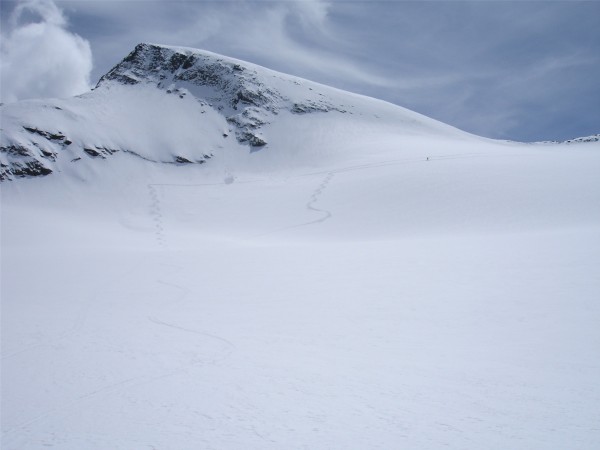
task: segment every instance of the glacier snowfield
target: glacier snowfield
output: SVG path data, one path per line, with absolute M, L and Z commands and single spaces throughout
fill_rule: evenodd
M 475 146 L 449 141 L 443 147 L 432 141 L 429 154 L 403 149 L 356 162 L 293 170 L 213 170 L 208 166 L 156 168 L 151 162 L 127 166 L 131 158 L 116 155 L 90 183 L 58 175 L 2 184 L 2 447 L 6 449 L 385 449 L 400 448 L 423 449 L 596 449 L 600 441 L 600 298 L 600 155 L 597 144 L 541 145 L 482 143 Z
M 94 91 L 72 99 L 27 101 L 1 107 L 0 161 L 1 189 L 1 342 L 2 450 L 337 450 L 472 450 L 598 450 L 600 442 L 600 141 L 526 144 L 482 139 L 399 107 L 198 50 L 142 44 L 104 77 Z

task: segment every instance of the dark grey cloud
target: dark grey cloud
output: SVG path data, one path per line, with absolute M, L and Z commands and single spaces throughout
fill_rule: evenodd
M 69 20 L 69 31 L 90 41 L 95 63 L 91 78 L 96 79 L 113 66 L 139 42 L 145 41 L 202 48 L 253 62 L 338 87 L 391 101 L 471 132 L 491 137 L 521 140 L 565 139 L 600 132 L 600 29 L 597 25 L 600 9 L 599 2 L 415 1 L 210 1 L 80 0 L 56 2 Z M 2 2 L 3 20 L 10 5 Z

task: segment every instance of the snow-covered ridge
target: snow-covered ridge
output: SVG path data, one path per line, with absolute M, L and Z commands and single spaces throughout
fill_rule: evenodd
M 593 135 L 575 138 L 563 141 L 546 141 L 536 142 L 536 144 L 568 144 L 581 143 L 596 142 L 600 141 L 600 134 Z
M 114 81 L 124 84 L 147 83 L 179 95 L 186 95 L 185 89 L 216 104 L 218 110 L 233 114 L 249 106 L 261 108 L 273 113 L 288 108 L 296 113 L 337 110 L 344 112 L 344 105 L 335 105 L 321 94 L 311 95 L 310 91 L 317 85 L 301 79 L 279 73 L 253 64 L 201 50 L 182 47 L 173 47 L 154 44 L 139 44 L 125 59 L 100 79 L 96 87 L 103 87 Z M 297 89 L 305 83 L 313 85 Z
M 283 77 L 277 73 L 258 66 L 197 49 L 164 46 L 155 44 L 139 44 L 125 59 L 100 79 L 97 88 L 108 86 L 113 82 L 124 84 L 150 84 L 182 98 L 190 93 L 195 97 L 203 100 L 226 116 L 227 121 L 235 127 L 238 141 L 256 147 L 264 146 L 266 143 L 257 131 L 283 109 L 299 114 L 312 112 L 345 111 L 344 105 L 335 104 L 322 95 L 311 95 L 312 87 L 306 86 L 302 89 L 297 89 L 303 82 L 290 77 Z M 275 82 L 268 78 L 276 78 Z
M 229 160 L 247 158 L 249 154 L 264 149 L 282 160 L 284 151 L 296 156 L 304 153 L 316 161 L 323 147 L 333 148 L 342 136 L 350 137 L 358 148 L 391 133 L 395 136 L 445 136 L 465 138 L 468 134 L 419 114 L 386 102 L 342 91 L 241 61 L 200 50 L 140 43 L 128 56 L 102 77 L 93 91 L 70 99 L 48 99 L 24 101 L 0 106 L 2 118 L 2 134 L 0 140 L 0 180 L 46 175 L 55 172 L 70 172 L 79 177 L 87 170 L 96 170 L 99 161 L 117 154 L 127 154 L 150 162 L 172 164 L 200 164 L 221 159 L 228 155 Z M 346 152 L 346 146 L 338 145 L 337 153 Z M 320 119 L 325 112 L 328 118 L 327 125 Z M 302 119 L 314 115 L 312 120 Z

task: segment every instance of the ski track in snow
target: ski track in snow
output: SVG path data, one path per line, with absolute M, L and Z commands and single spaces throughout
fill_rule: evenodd
M 2 448 L 16 450 L 51 447 L 65 450 L 342 448 L 472 448 L 497 449 L 598 448 L 598 375 L 593 344 L 598 340 L 597 276 L 598 205 L 597 146 L 576 148 L 536 146 L 479 139 L 408 111 L 217 55 L 188 49 L 141 45 L 139 60 L 128 56 L 94 92 L 73 100 L 29 102 L 11 107 L 5 134 L 25 155 L 57 173 L 17 188 L 7 184 L 8 207 L 2 217 L 6 271 L 6 352 L 0 354 L 3 363 Z M 243 131 L 260 138 L 263 125 L 270 149 L 253 154 L 233 136 Z M 117 76 L 136 72 L 146 82 L 121 87 Z M 172 172 L 181 159 L 208 164 Z M 50 163 L 43 150 L 54 153 L 60 145 L 65 155 Z M 56 176 L 71 176 L 80 184 L 62 186 Z M 84 141 L 102 153 L 96 162 Z M 253 238 L 280 233 L 272 242 Z M 165 154 L 165 143 L 183 154 Z M 189 72 L 176 59 L 194 63 Z M 203 102 L 214 93 L 215 105 Z
M 339 169 L 307 173 L 295 176 L 298 177 L 305 177 L 326 174 L 326 176 L 322 182 L 311 195 L 305 206 L 309 211 L 318 212 L 324 215 L 317 219 L 303 223 L 281 228 L 267 233 L 257 235 L 252 237 L 259 237 L 277 233 L 324 222 L 332 217 L 332 212 L 328 210 L 317 208 L 314 206 L 328 186 L 335 175 L 347 172 L 372 169 L 382 167 L 428 162 L 439 160 L 445 160 L 471 158 L 486 156 L 494 156 L 492 155 L 484 155 L 477 153 L 460 153 L 430 157 L 408 158 L 389 160 L 380 162 L 343 167 Z
M 445 155 L 385 160 L 380 162 L 355 165 L 325 171 L 311 172 L 293 176 L 292 178 L 313 176 L 326 174 L 325 178 L 311 194 L 305 206 L 308 211 L 323 214 L 320 218 L 306 222 L 289 226 L 252 236 L 250 237 L 261 237 L 298 228 L 322 223 L 331 218 L 333 214 L 329 210 L 317 208 L 315 205 L 329 185 L 335 175 L 348 172 L 400 165 L 458 159 L 466 159 L 484 157 L 496 157 L 501 155 L 488 155 L 472 152 L 470 153 L 458 153 Z M 158 188 L 169 187 L 187 187 L 220 186 L 225 183 L 218 182 L 216 183 L 198 183 L 188 184 L 166 183 L 153 183 L 147 185 L 151 200 L 150 213 L 154 224 L 156 241 L 161 248 L 167 246 L 164 220 Z M 258 180 L 235 181 L 239 184 L 256 183 Z M 515 154 L 501 156 L 520 156 Z
M 2 354 L 0 360 L 4 361 L 22 354 L 42 347 L 53 346 L 62 340 L 70 337 L 83 327 L 93 300 L 85 301 L 71 326 L 60 333 L 57 337 L 42 341 L 14 351 L 6 355 Z
M 170 317 L 165 309 L 166 315 L 159 311 L 148 311 L 140 318 L 160 334 L 181 333 L 181 339 L 189 342 L 198 339 L 197 348 L 201 350 L 170 366 L 148 373 L 139 374 L 131 373 L 104 385 L 92 387 L 88 385 L 88 390 L 66 398 L 63 402 L 33 415 L 2 433 L 4 445 L 14 450 L 24 448 L 33 443 L 33 431 L 36 424 L 74 415 L 79 410 L 90 410 L 97 404 L 117 395 L 123 395 L 139 386 L 151 384 L 166 378 L 183 374 L 194 375 L 193 368 L 220 364 L 236 351 L 236 345 L 226 338 L 178 323 L 176 319 Z M 352 165 L 332 170 L 296 175 L 313 178 L 306 180 L 309 186 L 314 182 L 317 186 L 306 190 L 309 195 L 305 202 L 298 201 L 297 207 L 303 206 L 312 215 L 319 214 L 317 219 L 277 231 L 322 223 L 333 217 L 333 212 L 317 206 L 338 173 L 365 170 L 388 166 L 426 163 L 454 159 L 463 159 L 488 156 L 470 153 L 457 154 L 389 160 L 368 164 Z M 166 190 L 162 186 L 175 186 L 179 187 L 213 185 L 222 185 L 222 183 L 193 184 L 148 184 L 147 189 L 151 199 L 149 214 L 155 225 L 154 235 L 159 246 L 165 247 L 167 239 L 163 214 Z M 15 351 L 7 355 L 3 355 L 3 360 L 41 346 L 51 346 L 59 340 L 67 338 L 77 341 L 78 333 L 85 325 L 87 318 L 94 315 L 89 309 L 104 292 L 111 292 L 114 288 L 101 290 L 95 295 L 91 295 L 72 320 L 70 326 L 54 339 Z M 184 301 L 191 294 L 191 290 L 184 284 L 173 282 L 165 272 L 161 270 L 160 277 L 155 282 L 172 289 L 173 295 L 164 301 L 165 308 Z M 263 442 L 277 442 L 256 422 L 247 424 L 247 429 Z M 462 431 L 451 423 L 436 421 L 435 425 L 457 434 Z M 183 272 L 183 267 L 161 261 L 160 265 L 173 268 L 173 273 Z M 394 417 L 379 413 L 377 419 L 393 424 Z M 139 266 L 120 276 L 123 278 L 135 271 L 142 270 Z M 205 414 L 208 420 L 215 419 Z M 519 156 L 509 154 L 504 156 Z
M 160 379 L 180 373 L 180 370 L 175 372 L 164 374 L 149 378 L 144 375 L 122 379 L 98 388 L 92 391 L 80 395 L 67 401 L 58 407 L 47 410 L 33 417 L 26 420 L 2 433 L 2 443 L 5 445 L 11 445 L 13 441 L 17 439 L 20 433 L 27 433 L 29 427 L 51 416 L 57 416 L 63 414 L 71 414 L 74 409 L 87 400 L 92 399 L 101 394 L 109 395 L 125 388 L 131 388 L 156 381 Z M 23 445 L 17 448 L 24 448 Z
M 217 350 L 217 355 L 206 358 L 194 357 L 187 363 L 153 376 L 141 375 L 120 379 L 71 398 L 58 407 L 47 410 L 27 419 L 7 430 L 2 432 L 1 441 L 4 445 L 11 445 L 23 433 L 27 433 L 29 427 L 44 420 L 48 417 L 69 414 L 87 400 L 91 400 L 103 395 L 110 395 L 120 391 L 130 389 L 155 382 L 173 376 L 183 373 L 196 366 L 215 365 L 229 358 L 236 350 L 235 344 L 225 338 L 198 330 L 187 328 L 158 319 L 152 316 L 146 318 L 153 324 L 197 335 L 206 340 L 218 343 L 221 348 Z M 67 338 L 74 336 L 83 327 L 92 305 L 101 294 L 98 293 L 83 305 L 72 326 L 53 339 L 18 350 L 1 358 L 4 360 L 40 347 L 55 345 Z M 180 291 L 173 303 L 183 301 L 189 294 L 191 290 L 178 284 L 161 280 L 155 280 L 160 284 Z M 160 218 L 160 204 L 155 190 L 150 189 L 152 198 L 156 200 L 156 208 L 152 211 L 158 211 Z M 136 267 L 124 274 L 120 279 L 128 277 L 139 268 Z M 181 266 L 164 264 L 164 266 L 170 266 L 181 271 Z M 24 446 L 14 448 L 25 448 Z
M 322 172 L 327 174 L 326 176 L 316 189 L 311 194 L 305 206 L 306 209 L 310 212 L 316 212 L 322 214 L 320 218 L 306 222 L 281 228 L 271 231 L 252 236 L 253 237 L 262 237 L 298 228 L 321 223 L 332 217 L 331 211 L 324 209 L 317 208 L 314 206 L 328 186 L 334 176 L 335 171 Z M 308 174 L 300 176 L 309 176 Z M 313 176 L 317 174 L 309 174 Z
M 94 399 L 101 395 L 107 396 L 123 390 L 127 390 L 156 382 L 186 372 L 194 367 L 208 365 L 215 365 L 229 358 L 236 348 L 234 344 L 227 339 L 214 335 L 196 330 L 189 329 L 158 320 L 152 317 L 148 317 L 148 320 L 156 324 L 189 333 L 193 333 L 218 342 L 223 346 L 223 353 L 219 356 L 208 359 L 194 358 L 188 363 L 173 369 L 154 376 L 140 375 L 119 380 L 73 398 L 59 407 L 47 410 L 3 432 L 1 441 L 8 446 L 13 440 L 17 439 L 20 433 L 27 433 L 29 427 L 51 416 L 68 415 L 85 401 Z
M 161 187 L 159 185 L 147 184 L 151 200 L 150 211 L 151 216 L 154 223 L 155 233 L 155 238 L 158 245 L 162 247 L 166 245 L 163 221 L 163 216 L 159 196 L 157 191 L 157 187 Z
M 170 328 L 184 332 L 191 333 L 205 337 L 218 342 L 222 345 L 224 345 L 224 349 L 222 354 L 220 357 L 205 361 L 200 361 L 200 363 L 204 363 L 215 364 L 226 359 L 236 350 L 236 346 L 232 342 L 225 338 L 215 335 L 198 330 L 191 329 L 157 319 L 151 316 L 147 316 L 148 320 L 154 324 Z
M 313 193 L 310 198 L 309 202 L 306 204 L 306 208 L 312 211 L 325 214 L 320 218 L 315 220 L 304 224 L 299 226 L 304 226 L 323 222 L 332 217 L 332 213 L 328 210 L 316 208 L 314 205 L 322 194 L 323 192 L 328 186 L 334 175 L 332 172 L 329 172 L 325 178 L 319 186 Z
M 84 326 L 92 307 L 96 302 L 98 297 L 104 293 L 109 291 L 109 289 L 98 288 L 98 290 L 94 289 L 95 294 L 88 295 L 87 300 L 82 301 L 82 304 L 71 325 L 56 336 L 52 338 L 46 338 L 37 343 L 15 350 L 8 354 L 2 353 L 0 358 L 1 362 L 10 359 L 24 353 L 43 347 L 51 347 L 59 344 L 60 342 L 77 334 Z M 117 280 L 118 282 L 131 276 L 138 268 L 134 267 L 122 274 Z M 81 297 L 85 299 L 86 297 Z

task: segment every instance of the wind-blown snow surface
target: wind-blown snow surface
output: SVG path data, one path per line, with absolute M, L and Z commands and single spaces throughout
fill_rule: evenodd
M 2 183 L 2 449 L 58 449 L 71 450 L 194 449 L 596 449 L 600 444 L 600 276 L 600 147 L 597 142 L 529 145 L 489 141 L 456 132 L 406 132 L 381 118 L 381 103 L 364 101 L 362 119 L 335 112 L 296 115 L 281 113 L 269 129 L 269 146 L 251 153 L 236 147 L 202 165 L 162 165 L 121 153 L 46 177 Z

